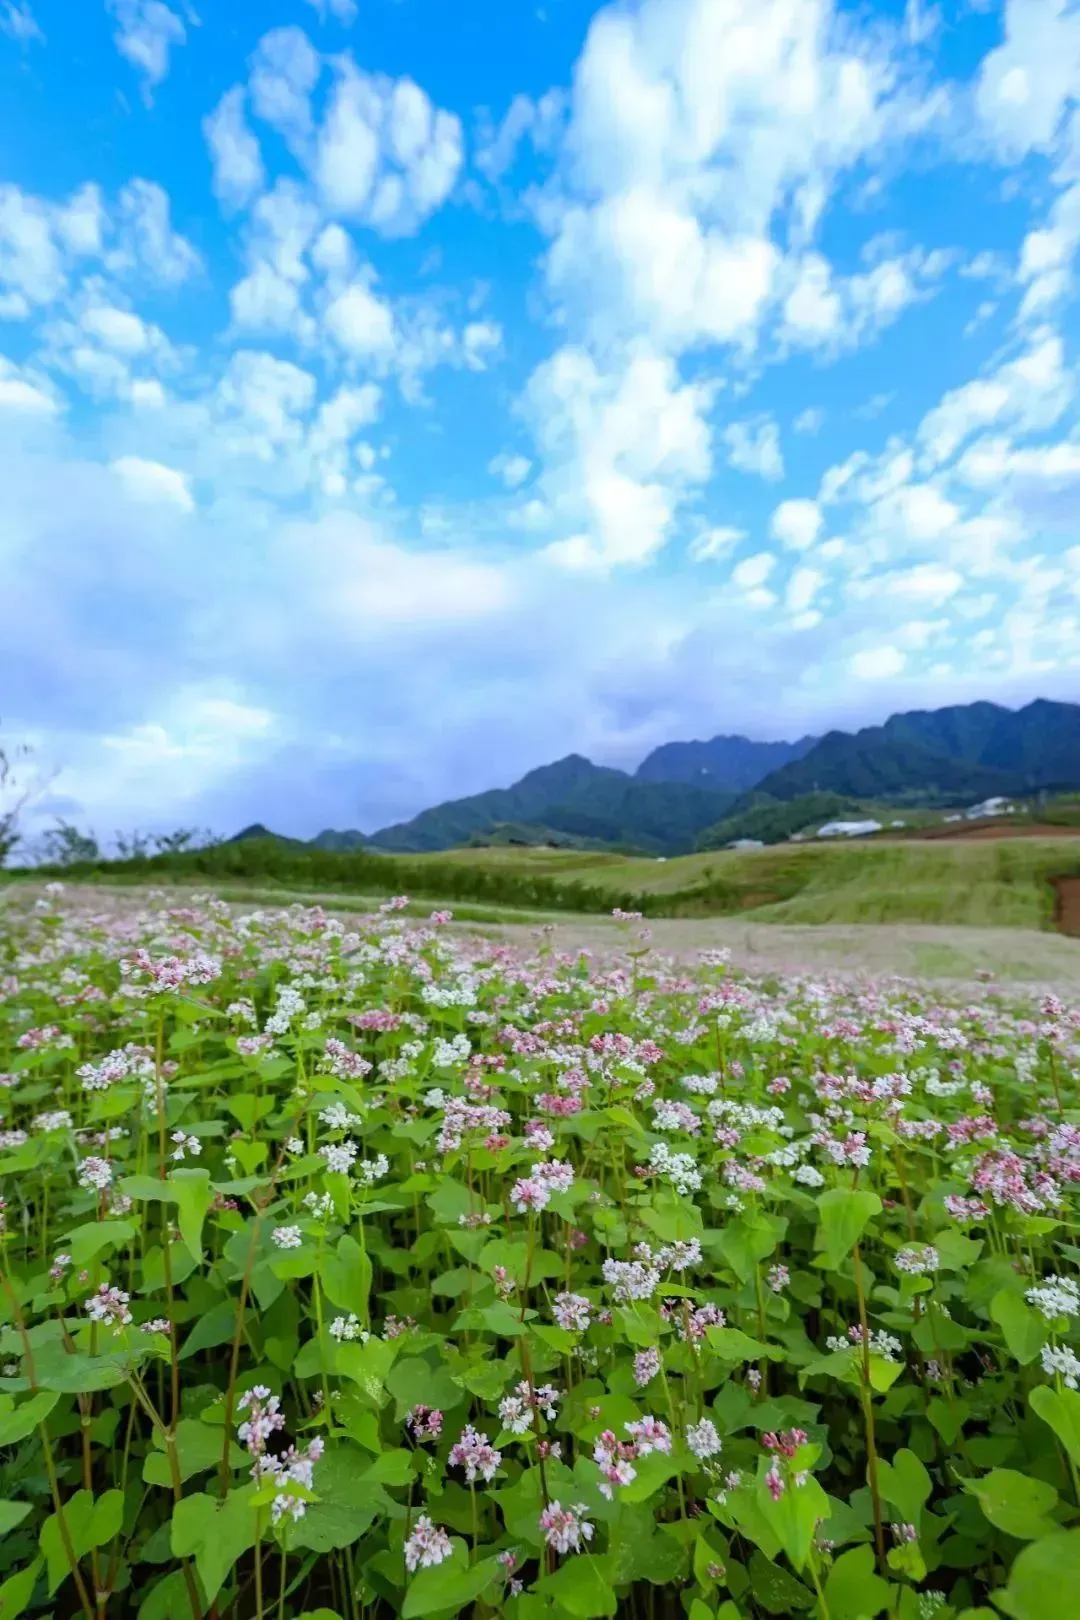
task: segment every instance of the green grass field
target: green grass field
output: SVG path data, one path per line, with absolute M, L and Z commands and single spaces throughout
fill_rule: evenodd
M 662 860 L 595 852 L 503 847 L 396 858 L 295 849 L 251 841 L 182 855 L 67 869 L 65 875 L 80 881 L 149 885 L 188 883 L 257 903 L 336 898 L 356 908 L 392 893 L 410 893 L 419 911 L 444 902 L 469 921 L 541 921 L 554 914 L 599 915 L 618 905 L 657 917 L 739 917 L 780 924 L 918 923 L 959 926 L 1038 929 L 1052 927 L 1054 876 L 1080 875 L 1080 840 L 1065 837 L 938 842 L 903 841 L 848 844 L 781 845 L 752 851 L 723 851 Z

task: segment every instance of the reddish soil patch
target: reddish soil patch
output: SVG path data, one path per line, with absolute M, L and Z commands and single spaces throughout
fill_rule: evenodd
M 1055 894 L 1056 898 L 1054 919 L 1056 925 L 1061 932 L 1073 936 L 1080 937 L 1080 877 L 1063 877 L 1054 880 Z
M 1019 823 L 1006 819 L 960 823 L 953 823 L 918 830 L 913 836 L 922 839 L 955 840 L 1017 838 L 1056 838 L 1080 836 L 1080 826 L 1031 823 Z

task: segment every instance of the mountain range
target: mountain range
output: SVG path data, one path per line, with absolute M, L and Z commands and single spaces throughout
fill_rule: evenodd
M 1080 705 L 1039 699 L 1016 711 L 988 702 L 895 714 L 879 726 L 786 742 L 757 742 L 742 736 L 718 736 L 708 741 L 671 742 L 653 750 L 633 774 L 597 764 L 576 753 L 531 771 L 512 785 L 444 803 L 368 836 L 356 831 L 323 831 L 311 842 L 332 851 L 365 848 L 397 853 L 438 851 L 473 842 L 559 843 L 585 847 L 610 847 L 666 855 L 717 847 L 739 836 L 783 837 L 814 821 L 855 809 L 867 799 L 895 806 L 962 806 L 996 795 L 1018 797 L 1080 788 Z M 261 827 L 244 830 L 240 837 L 266 835 Z

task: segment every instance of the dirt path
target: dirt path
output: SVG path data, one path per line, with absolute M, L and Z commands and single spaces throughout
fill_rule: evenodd
M 705 949 L 729 948 L 734 963 L 756 973 L 842 972 L 972 981 L 987 975 L 998 980 L 1077 991 L 1080 987 L 1080 940 L 1029 930 L 954 928 L 910 924 L 789 926 L 747 923 L 732 919 L 655 919 L 648 924 L 653 947 L 689 960 Z M 587 948 L 601 955 L 623 950 L 626 935 L 612 923 L 599 919 L 595 923 L 578 921 L 555 924 L 552 938 L 559 949 Z M 535 931 L 512 924 L 482 931 L 527 945 Z

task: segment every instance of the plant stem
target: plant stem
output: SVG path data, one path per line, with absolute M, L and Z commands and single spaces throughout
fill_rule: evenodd
M 870 1381 L 870 1343 L 865 1294 L 862 1277 L 862 1265 L 860 1247 L 856 1241 L 853 1251 L 854 1270 L 862 1340 L 862 1368 L 861 1391 L 867 1453 L 868 1480 L 871 1494 L 877 1556 L 880 1570 L 884 1574 L 886 1567 L 886 1556 L 878 1472 L 878 1465 Z

